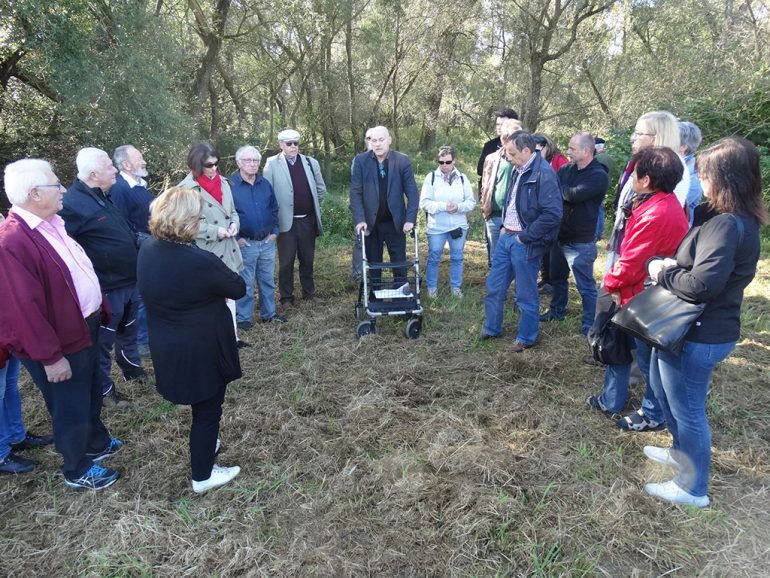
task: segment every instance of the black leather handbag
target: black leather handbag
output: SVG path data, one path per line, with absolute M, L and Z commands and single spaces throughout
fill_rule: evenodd
M 633 297 L 613 315 L 612 322 L 622 330 L 656 348 L 676 354 L 680 352 L 686 335 L 694 322 L 699 318 L 705 307 L 705 303 L 690 303 L 678 297 L 660 285 L 652 285 Z
M 632 363 L 632 347 L 630 336 L 619 329 L 611 320 L 618 308 L 609 294 L 602 292 L 599 297 L 597 303 L 597 308 L 594 322 L 587 335 L 593 358 L 600 363 L 611 365 L 626 365 Z

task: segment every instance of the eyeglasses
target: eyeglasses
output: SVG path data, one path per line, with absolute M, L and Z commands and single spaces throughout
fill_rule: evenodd
M 454 163 L 454 160 L 444 161 L 439 160 L 437 161 L 439 165 L 450 165 Z
M 202 166 L 205 168 L 210 168 L 217 167 L 219 163 L 218 159 L 217 161 L 213 162 L 204 162 Z
M 647 133 L 638 131 L 634 131 L 633 136 L 637 137 L 644 136 L 651 136 L 649 137 L 655 136 L 655 133 Z
M 32 188 L 57 187 L 55 188 L 64 188 L 62 184 L 58 182 L 54 184 L 46 184 L 36 185 Z
M 284 141 L 283 144 L 289 147 L 297 147 L 299 144 L 299 142 L 297 141 Z
M 251 164 L 256 164 L 260 163 L 261 159 L 249 158 L 244 158 L 240 159 L 240 162 Z

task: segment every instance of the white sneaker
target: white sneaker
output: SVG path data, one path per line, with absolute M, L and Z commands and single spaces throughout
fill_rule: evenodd
M 240 466 L 226 467 L 222 467 L 215 464 L 212 469 L 211 475 L 207 480 L 201 481 L 192 480 L 192 488 L 195 493 L 203 493 L 209 490 L 225 485 L 233 479 L 240 473 Z
M 435 288 L 428 288 L 427 290 L 429 299 L 430 298 L 435 298 L 437 295 L 437 289 Z
M 670 448 L 664 448 L 653 446 L 644 446 L 643 450 L 645 455 L 652 461 L 679 469 L 680 465 L 671 454 Z
M 665 501 L 680 505 L 704 508 L 708 506 L 710 502 L 708 496 L 694 496 L 680 487 L 674 480 L 663 483 L 653 483 L 645 485 L 644 491 L 649 494 Z
M 458 287 L 454 288 L 452 288 L 452 295 L 458 298 L 462 298 L 463 296 L 462 290 Z

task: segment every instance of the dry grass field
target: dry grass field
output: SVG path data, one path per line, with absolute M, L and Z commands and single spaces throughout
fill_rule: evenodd
M 362 577 L 583 576 L 770 576 L 770 261 L 767 250 L 745 301 L 742 342 L 715 373 L 709 404 L 714 446 L 710 509 L 699 510 L 666 505 L 642 493 L 644 483 L 666 479 L 669 472 L 643 458 L 644 444 L 669 444 L 668 433 L 627 434 L 584 405 L 584 397 L 602 382 L 603 371 L 580 363 L 588 348 L 578 332 L 578 296 L 573 290 L 570 318 L 543 326 L 538 347 L 518 355 L 506 352 L 517 318 L 512 310 L 506 312 L 506 339 L 479 342 L 486 258 L 483 244 L 473 240 L 467 247 L 465 299 L 455 301 L 446 290 L 427 306 L 422 338 L 406 341 L 400 321 L 382 321 L 379 335 L 356 339 L 348 247 L 330 244 L 319 247 L 316 266 L 320 301 L 295 308 L 287 325 L 259 325 L 242 336 L 254 346 L 241 352 L 245 377 L 229 386 L 222 425 L 223 450 L 217 462 L 243 468 L 231 485 L 198 497 L 190 489 L 187 441 L 190 410 L 165 403 L 150 385 L 126 384 L 122 390 L 136 401 L 134 411 L 120 413 L 105 409 L 103 415 L 113 434 L 126 441 L 126 447 L 108 463 L 124 475 L 114 486 L 98 494 L 66 490 L 59 472 L 60 459 L 51 448 L 30 453 L 43 463 L 32 475 L 0 478 L 0 575 L 133 577 L 296 576 Z M 41 396 L 23 374 L 26 425 L 35 432 L 51 431 Z M 637 407 L 643 390 L 634 387 L 631 405 Z M 443 262 L 441 283 L 445 286 L 447 261 Z

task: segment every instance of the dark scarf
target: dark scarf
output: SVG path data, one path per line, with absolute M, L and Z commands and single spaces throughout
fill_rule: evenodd
M 202 188 L 206 191 L 221 205 L 223 197 L 221 175 L 217 172 L 212 180 L 202 174 L 196 177 L 195 179 Z

